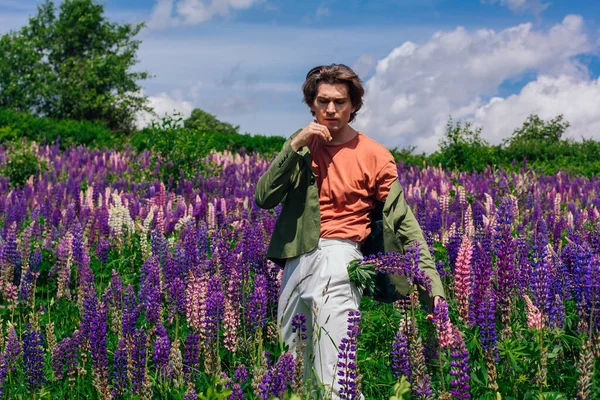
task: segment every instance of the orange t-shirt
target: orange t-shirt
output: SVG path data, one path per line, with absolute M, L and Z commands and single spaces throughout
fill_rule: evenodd
M 321 217 L 321 227 L 320 238 L 337 238 L 348 239 L 362 243 L 370 232 L 369 221 L 369 214 L 373 207 L 376 200 L 385 200 L 392 184 L 398 177 L 396 164 L 389 150 L 372 139 L 359 132 L 356 136 L 348 142 L 338 145 L 327 145 L 319 136 L 312 136 L 308 144 L 311 154 L 313 171 L 318 185 Z

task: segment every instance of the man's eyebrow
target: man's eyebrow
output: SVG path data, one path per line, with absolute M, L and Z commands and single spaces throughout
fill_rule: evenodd
M 332 100 L 344 100 L 348 99 L 348 96 L 344 96 L 338 97 L 334 96 L 330 97 L 322 95 L 317 95 L 317 98 L 321 99 Z

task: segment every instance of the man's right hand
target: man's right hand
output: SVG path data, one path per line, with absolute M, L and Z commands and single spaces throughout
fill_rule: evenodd
M 298 151 L 299 149 L 307 145 L 311 136 L 316 135 L 321 137 L 324 141 L 328 142 L 332 140 L 332 137 L 327 127 L 318 123 L 315 121 L 313 121 L 304 128 L 299 134 L 295 136 L 291 143 L 291 146 L 294 151 Z

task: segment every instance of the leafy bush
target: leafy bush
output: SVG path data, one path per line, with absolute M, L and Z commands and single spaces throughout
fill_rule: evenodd
M 201 109 L 197 108 L 191 112 L 191 116 L 183 121 L 184 127 L 188 129 L 213 133 L 220 133 L 239 134 L 239 126 L 234 126 L 229 123 L 220 121 L 213 115 Z
M 430 155 L 414 153 L 415 147 L 400 150 L 392 149 L 391 151 L 396 161 L 409 165 L 425 166 L 430 165 L 466 172 L 483 172 L 487 167 L 502 168 L 517 171 L 525 166 L 549 174 L 554 174 L 560 170 L 567 171 L 589 177 L 600 176 L 600 161 L 597 156 L 600 152 L 600 142 L 590 139 L 584 139 L 580 142 L 561 138 L 569 125 L 560 115 L 549 121 L 544 121 L 536 115 L 531 115 L 520 128 L 516 129 L 511 136 L 500 145 L 491 145 L 481 137 L 481 128 L 473 128 L 471 124 L 458 122 L 454 124 L 449 120 L 445 134 L 439 144 L 439 150 Z
M 3 175 L 9 178 L 9 183 L 11 187 L 22 187 L 28 179 L 39 171 L 47 169 L 47 164 L 39 159 L 33 146 L 27 143 L 26 140 L 19 142 L 9 142 L 7 145 L 7 153 L 10 154 L 5 167 L 0 171 Z
M 11 140 L 18 138 L 26 138 L 41 143 L 55 143 L 60 137 L 60 143 L 62 148 L 66 148 L 73 145 L 84 145 L 90 147 L 113 147 L 118 144 L 117 138 L 113 132 L 103 125 L 86 121 L 64 120 L 58 120 L 51 118 L 36 117 L 27 113 L 0 108 L 0 142 Z
M 275 136 L 265 136 L 233 133 L 229 132 L 209 132 L 181 127 L 183 119 L 178 113 L 171 116 L 166 116 L 159 121 L 153 121 L 150 127 L 142 129 L 132 136 L 129 142 L 137 151 L 152 150 L 154 165 L 160 169 L 160 179 L 166 183 L 171 179 L 175 181 L 179 180 L 182 174 L 185 179 L 189 179 L 199 172 L 207 172 L 207 166 L 202 163 L 202 159 L 213 151 L 222 152 L 226 150 L 231 151 L 244 151 L 249 154 L 255 152 L 269 156 L 280 150 L 286 138 Z
M 481 137 L 481 128 L 477 127 L 473 128 L 471 124 L 467 122 L 463 126 L 460 121 L 453 125 L 451 118 L 447 124 L 445 135 L 439 144 L 439 151 L 433 154 L 430 159 L 435 165 L 440 164 L 446 168 L 472 172 L 473 170 L 481 172 L 491 164 L 495 164 L 494 154 L 496 149 Z

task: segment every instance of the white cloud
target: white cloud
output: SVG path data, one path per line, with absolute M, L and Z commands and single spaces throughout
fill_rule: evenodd
M 167 93 L 163 92 L 153 96 L 149 96 L 149 106 L 154 109 L 154 115 L 145 112 L 138 114 L 136 121 L 136 125 L 138 128 L 142 128 L 150 124 L 151 120 L 157 120 L 163 117 L 167 114 L 172 115 L 175 113 L 180 113 L 183 118 L 187 118 L 191 113 L 194 108 L 191 102 L 183 99 L 181 93 L 175 91 L 172 96 Z
M 260 3 L 263 0 L 158 0 L 153 10 L 148 26 L 154 29 L 162 29 L 170 26 L 183 25 L 197 25 L 208 21 L 217 16 L 227 17 L 233 11 L 248 9 L 253 6 Z
M 229 98 L 220 100 L 215 103 L 215 107 L 218 115 L 235 115 L 243 113 L 248 113 L 253 111 L 257 109 L 258 105 L 258 98 L 253 96 L 248 96 L 236 95 Z
M 376 63 L 376 59 L 372 56 L 367 54 L 362 54 L 358 59 L 352 66 L 351 68 L 362 78 L 370 74 L 372 70 Z
M 330 15 L 330 11 L 328 7 L 323 6 L 319 6 L 316 10 L 316 17 L 318 18 L 322 17 L 326 17 Z
M 571 123 L 564 135 L 578 140 L 583 137 L 600 140 L 600 114 L 597 109 L 600 104 L 600 78 L 593 80 L 586 80 L 564 75 L 557 77 L 543 75 L 528 84 L 517 94 L 504 98 L 493 98 L 486 104 L 478 108 L 474 115 L 473 121 L 484 127 L 482 134 L 493 143 L 498 143 L 522 125 L 523 121 L 531 114 L 538 114 L 542 119 L 549 120 L 560 114 L 564 114 L 564 119 Z
M 589 83 L 588 70 L 573 58 L 578 55 L 592 52 L 595 47 L 586 34 L 582 18 L 578 16 L 566 16 L 562 22 L 545 31 L 534 31 L 531 24 L 523 24 L 498 32 L 486 29 L 470 32 L 461 27 L 449 32 L 439 32 L 423 43 L 406 42 L 392 51 L 389 55 L 378 62 L 374 76 L 366 84 L 365 105 L 358 115 L 356 126 L 389 147 L 405 147 L 415 144 L 420 151 L 433 152 L 444 132 L 449 114 L 455 119 L 473 120 L 476 111 L 483 115 L 485 106 L 493 107 L 484 99 L 496 94 L 501 84 L 507 80 L 520 78 L 526 73 L 536 72 L 549 77 L 571 77 L 570 89 L 579 86 L 572 82 Z M 490 128 L 485 124 L 483 134 L 488 128 L 498 135 L 509 136 L 513 129 Z M 573 108 L 582 101 L 573 96 Z M 525 118 L 515 117 L 521 124 Z M 566 87 L 564 83 L 559 89 Z
M 551 3 L 545 3 L 540 0 L 482 0 L 482 3 L 488 3 L 492 4 L 499 3 L 504 6 L 508 7 L 510 10 L 516 13 L 530 12 L 534 14 L 539 14 L 548 7 Z

